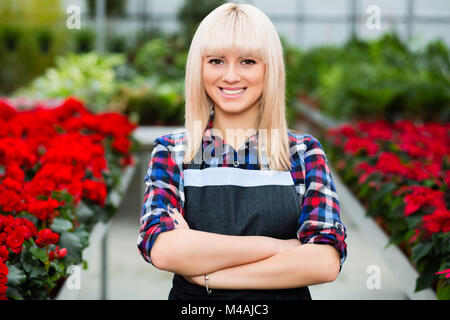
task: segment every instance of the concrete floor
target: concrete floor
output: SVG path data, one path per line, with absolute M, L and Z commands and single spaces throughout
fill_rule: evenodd
M 138 251 L 136 243 L 139 230 L 140 198 L 139 184 L 143 179 L 137 169 L 135 178 L 130 186 L 120 209 L 113 219 L 108 234 L 107 250 L 108 274 L 107 299 L 166 300 L 171 287 L 172 273 L 159 270 L 144 261 Z M 316 300 L 329 299 L 333 300 L 350 299 L 384 299 L 395 300 L 407 298 L 398 285 L 391 271 L 374 249 L 352 222 L 344 210 L 341 210 L 341 219 L 347 229 L 348 256 L 341 272 L 335 282 L 318 285 L 310 286 L 311 297 Z M 100 299 L 100 268 L 101 247 L 94 244 L 89 259 L 89 269 L 82 271 L 81 288 L 77 294 L 77 299 Z M 380 269 L 380 289 L 369 289 L 367 285 L 368 279 L 371 275 L 367 272 L 367 268 L 374 265 Z

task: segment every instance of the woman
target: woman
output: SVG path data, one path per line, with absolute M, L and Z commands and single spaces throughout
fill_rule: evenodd
M 186 68 L 186 100 L 185 129 L 159 137 L 155 141 L 145 181 L 147 185 L 137 246 L 145 260 L 160 269 L 175 273 L 169 299 L 311 299 L 308 286 L 335 280 L 347 255 L 345 226 L 340 222 L 338 197 L 321 144 L 312 136 L 287 129 L 285 114 L 285 74 L 281 42 L 275 28 L 266 15 L 252 5 L 227 3 L 215 9 L 200 24 L 191 43 Z

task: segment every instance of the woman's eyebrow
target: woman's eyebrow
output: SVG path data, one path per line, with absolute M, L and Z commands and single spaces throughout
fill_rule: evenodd
M 239 59 L 247 57 L 247 58 L 254 57 L 250 54 L 246 54 L 248 55 L 241 55 L 238 57 Z M 225 58 L 225 56 L 217 55 L 207 55 L 206 58 L 212 57 Z

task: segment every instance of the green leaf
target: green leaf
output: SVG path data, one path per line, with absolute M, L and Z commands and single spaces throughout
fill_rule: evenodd
M 44 262 L 48 261 L 48 257 L 44 249 L 43 248 L 35 247 L 31 247 L 29 250 L 33 257 L 34 258 L 38 259 L 43 262 Z
M 7 265 L 9 272 L 7 277 L 8 279 L 7 286 L 10 287 L 16 287 L 25 282 L 26 282 L 26 278 L 27 278 L 24 272 L 16 266 L 14 265 L 10 265 L 8 262 Z
M 416 216 L 412 215 L 408 217 L 405 220 L 407 224 L 409 229 L 414 229 L 418 224 L 422 222 L 422 216 Z
M 429 242 L 425 243 L 420 243 L 413 247 L 412 252 L 412 258 L 411 260 L 416 263 L 423 257 L 429 253 L 433 246 L 433 244 L 432 242 Z
M 438 286 L 437 291 L 437 298 L 440 300 L 450 300 L 450 281 L 446 280 L 444 280 L 441 286 Z
M 31 290 L 31 296 L 32 300 L 49 300 L 50 298 L 48 292 L 42 287 L 33 287 Z
M 33 269 L 30 274 L 30 277 L 33 278 L 37 278 L 42 276 L 43 277 L 47 277 L 48 273 L 44 266 L 40 264 L 39 263 L 38 267 L 34 268 Z
M 79 237 L 76 234 L 68 232 L 63 232 L 60 237 L 59 246 L 67 249 L 67 258 L 75 259 L 76 261 L 80 261 L 81 259 L 81 252 L 83 248 L 82 242 L 81 242 Z
M 366 198 L 366 197 L 371 190 L 371 188 L 366 184 L 364 184 L 359 191 L 357 195 L 360 199 Z
M 80 202 L 76 210 L 76 213 L 79 218 L 80 221 L 87 224 L 91 221 L 94 216 L 94 212 L 90 207 L 86 205 L 84 201 L 80 201 Z
M 397 187 L 396 183 L 392 182 L 390 182 L 388 183 L 383 185 L 380 191 L 376 192 L 374 197 L 375 201 L 379 201 L 380 200 L 387 194 L 391 192 L 397 188 Z
M 62 232 L 70 230 L 72 227 L 72 222 L 66 219 L 58 218 L 53 219 L 53 222 L 50 227 L 52 230 L 58 233 L 62 233 Z
M 77 228 L 74 233 L 78 236 L 83 247 L 83 249 L 85 248 L 89 245 L 89 241 L 90 233 L 89 233 L 83 228 Z
M 434 257 L 432 258 L 434 259 L 427 260 L 424 270 L 421 272 L 416 282 L 415 292 L 417 292 L 430 287 L 436 279 L 436 275 L 434 274 L 438 269 L 440 264 L 439 260 Z
M 6 291 L 6 295 L 9 299 L 18 300 L 24 300 L 24 298 L 21 294 L 17 288 L 11 287 L 8 283 L 8 287 Z
M 32 269 L 38 268 L 40 264 L 40 260 L 37 259 L 33 257 L 33 256 L 30 252 L 26 250 L 22 250 L 21 255 L 21 262 L 23 267 L 26 273 L 27 272 L 29 274 L 34 270 Z

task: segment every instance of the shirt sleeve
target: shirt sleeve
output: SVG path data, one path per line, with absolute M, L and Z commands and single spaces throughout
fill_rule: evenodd
M 175 229 L 174 223 L 168 212 L 168 205 L 169 203 L 174 207 L 184 216 L 183 206 L 181 202 L 180 185 L 182 178 L 180 170 L 176 163 L 173 159 L 167 147 L 162 144 L 158 137 L 154 142 L 154 146 L 151 155 L 146 175 L 144 181 L 146 185 L 143 204 L 140 221 L 141 226 L 138 238 L 137 245 L 140 252 L 145 261 L 154 265 L 151 259 L 150 253 L 154 243 L 158 235 L 163 232 Z
M 299 240 L 302 244 L 311 243 L 332 245 L 340 254 L 340 272 L 343 264 L 347 256 L 347 246 L 345 242 L 346 236 L 346 228 L 340 219 L 340 215 L 339 198 L 331 174 L 328 164 L 327 159 L 321 144 L 314 136 L 307 135 L 303 142 L 307 147 L 303 146 L 303 157 L 298 158 L 304 173 L 304 194 L 301 200 L 301 212 L 298 225 L 297 236 Z

